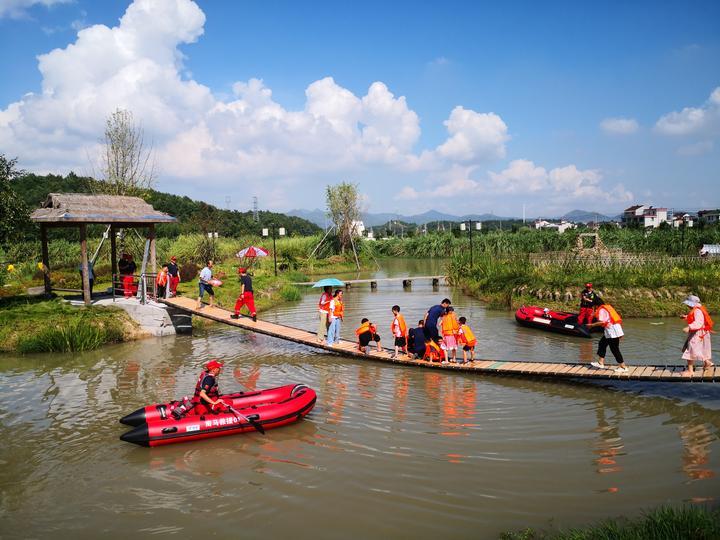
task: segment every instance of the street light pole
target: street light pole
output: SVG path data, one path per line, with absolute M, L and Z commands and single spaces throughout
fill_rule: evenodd
M 473 221 L 469 219 L 468 221 L 460 223 L 460 229 L 463 230 L 467 229 L 469 234 L 470 252 L 470 267 L 473 268 Z M 482 224 L 478 221 L 475 222 L 475 227 L 478 231 L 481 230 Z
M 273 243 L 274 274 L 277 277 L 277 262 L 276 239 L 277 236 L 276 231 L 276 225 L 271 222 L 270 226 Z M 280 227 L 277 231 L 280 236 L 285 236 L 286 232 L 285 227 Z M 267 228 L 263 228 L 262 235 L 265 237 L 269 236 L 269 232 Z

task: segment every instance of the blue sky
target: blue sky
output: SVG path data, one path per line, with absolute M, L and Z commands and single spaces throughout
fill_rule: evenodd
M 716 2 L 625 2 L 582 5 L 578 2 L 444 3 L 235 2 L 175 0 L 116 2 L 0 0 L 0 56 L 8 76 L 0 87 L 0 152 L 19 159 L 22 167 L 39 172 L 95 172 L 104 120 L 116 108 L 130 109 L 153 143 L 158 165 L 158 188 L 222 205 L 229 194 L 234 208 L 247 209 L 256 194 L 262 207 L 280 210 L 323 207 L 325 185 L 345 180 L 358 183 L 368 210 L 414 213 L 432 208 L 460 214 L 479 211 L 518 216 L 524 203 L 530 215 L 558 215 L 575 208 L 614 213 L 636 202 L 690 209 L 720 206 L 720 4 Z

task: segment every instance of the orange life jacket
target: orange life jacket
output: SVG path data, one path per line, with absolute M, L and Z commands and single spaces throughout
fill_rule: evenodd
M 453 312 L 450 312 L 443 316 L 441 324 L 442 330 L 442 335 L 457 335 L 459 328 L 459 324 Z
M 344 309 L 344 305 L 342 301 L 337 298 L 334 298 L 334 302 L 333 315 L 336 318 L 341 318 L 343 317 Z
M 366 332 L 370 332 L 372 331 L 370 322 L 366 322 L 361 324 L 361 326 L 356 329 L 355 332 L 358 336 Z
M 329 310 L 330 303 L 332 299 L 331 295 L 327 293 L 323 293 L 320 298 L 318 305 L 319 309 L 323 311 L 328 312 Z
M 424 354 L 424 358 L 434 361 L 440 360 L 442 358 L 443 354 L 438 344 L 431 340 L 426 345 L 425 353 Z
M 401 336 L 407 337 L 408 332 L 407 326 L 403 315 L 399 313 L 395 316 L 398 323 Z M 395 323 L 395 319 L 391 324 L 391 333 L 394 337 L 395 334 L 394 329 Z
M 595 317 L 599 319 L 597 315 L 599 313 L 600 309 L 604 309 L 608 312 L 610 319 L 608 324 L 622 324 L 622 318 L 614 308 L 609 304 L 604 304 L 599 306 L 597 311 Z
M 168 276 L 165 272 L 161 272 L 157 274 L 156 280 L 156 284 L 160 286 L 164 286 L 167 284 L 168 280 Z
M 462 333 L 462 339 L 464 343 L 468 346 L 472 347 L 476 345 L 477 341 L 472 331 L 467 324 L 461 325 Z
M 714 325 L 713 321 L 706 309 L 703 305 L 696 305 L 691 311 L 688 315 L 686 319 L 688 324 L 692 324 L 695 320 L 695 309 L 699 309 L 702 313 L 704 318 L 704 325 L 702 330 L 707 331 L 711 331 Z

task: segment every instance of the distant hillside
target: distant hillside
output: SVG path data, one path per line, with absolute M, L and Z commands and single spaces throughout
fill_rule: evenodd
M 574 210 L 562 216 L 561 219 L 578 223 L 603 222 L 613 221 L 615 218 L 598 213 L 581 210 Z
M 266 211 L 259 211 L 259 222 L 255 222 L 251 211 L 243 212 L 220 209 L 212 205 L 199 201 L 194 201 L 188 197 L 149 190 L 145 198 L 155 209 L 172 215 L 180 220 L 178 225 L 158 225 L 158 233 L 167 236 L 177 235 L 182 232 L 216 232 L 224 236 L 239 236 L 245 234 L 261 234 L 261 229 L 274 222 L 278 227 L 285 227 L 289 235 L 311 235 L 320 231 L 320 227 L 305 219 Z M 72 173 L 64 177 L 53 175 L 40 176 L 33 174 L 24 175 L 13 182 L 12 186 L 17 195 L 22 198 L 31 210 L 37 208 L 51 192 L 82 193 L 91 193 L 91 187 L 96 181 L 90 178 L 79 177 Z

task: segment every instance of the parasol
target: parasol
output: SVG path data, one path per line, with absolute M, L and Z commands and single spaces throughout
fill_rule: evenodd
M 316 282 L 312 287 L 315 288 L 329 286 L 333 287 L 338 286 L 344 286 L 345 283 L 336 278 L 325 278 Z

